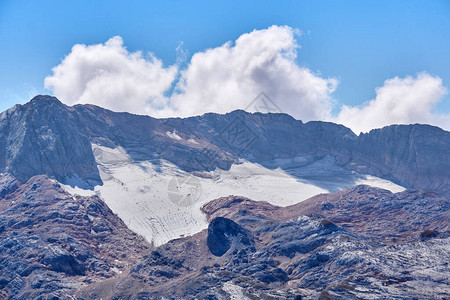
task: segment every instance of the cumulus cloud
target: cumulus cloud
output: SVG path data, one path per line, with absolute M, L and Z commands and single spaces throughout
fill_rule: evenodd
M 266 92 L 281 110 L 303 120 L 322 119 L 329 116 L 331 108 L 330 95 L 336 87 L 337 80 L 324 78 L 314 74 L 308 69 L 298 67 L 295 61 L 299 45 L 295 39 L 296 33 L 292 28 L 285 26 L 273 26 L 267 29 L 254 31 L 239 37 L 234 43 L 229 42 L 219 47 L 202 52 L 194 54 L 187 69 L 181 72 L 181 77 L 171 98 L 171 103 L 178 113 L 185 116 L 213 111 L 221 113 L 236 109 L 245 109 L 261 91 Z
M 75 45 L 70 52 L 59 65 L 53 68 L 53 74 L 45 79 L 45 87 L 51 90 L 62 101 L 70 105 L 82 103 L 96 104 L 113 110 L 137 113 L 145 113 L 148 106 L 163 107 L 167 104 L 162 97 L 163 93 L 169 89 L 177 73 L 176 66 L 165 68 L 160 60 L 150 53 L 145 55 L 141 52 L 130 53 L 123 45 L 123 39 L 117 36 L 110 39 L 104 44 L 91 45 L 87 46 L 80 44 Z
M 212 112 L 224 113 L 237 109 L 245 109 L 259 93 L 263 91 L 268 94 L 281 110 L 303 120 L 321 119 L 329 117 L 331 109 L 331 94 L 338 83 L 335 79 L 323 78 L 304 68 L 300 68 L 295 61 L 299 46 L 295 38 L 299 33 L 287 26 L 272 26 L 267 29 L 254 31 L 241 36 L 234 42 L 228 42 L 219 47 L 194 54 L 185 68 L 179 72 L 177 65 L 164 68 L 161 61 L 151 55 L 144 57 L 141 52 L 129 53 L 124 46 L 121 37 L 114 37 L 104 44 L 92 45 L 75 45 L 60 65 L 53 69 L 53 74 L 45 79 L 45 86 L 63 101 L 69 104 L 82 103 L 92 103 L 115 110 L 149 114 L 157 117 L 176 116 L 189 116 Z M 173 84 L 175 87 L 172 95 L 164 96 Z
M 393 124 L 400 124 L 423 123 L 432 124 L 450 129 L 449 116 L 433 113 L 433 110 L 437 104 L 446 93 L 446 88 L 443 86 L 442 81 L 439 77 L 434 77 L 424 72 L 419 74 L 415 77 L 407 76 L 403 78 L 396 77 L 385 81 L 383 86 L 376 89 L 376 98 L 357 107 L 343 106 L 338 116 L 333 120 L 339 123 L 343 124 L 350 128 L 356 133 L 367 132 L 374 128 L 378 128 Z
M 392 124 L 430 123 L 450 130 L 450 116 L 433 113 L 436 105 L 446 92 L 441 79 L 422 72 L 415 77 L 395 78 L 386 80 L 383 86 L 376 89 L 376 98 L 356 107 L 343 105 L 338 116 L 331 116 L 333 101 L 332 94 L 338 83 L 336 79 L 324 77 L 298 65 L 296 61 L 299 45 L 296 39 L 301 33 L 287 26 L 272 26 L 266 29 L 257 30 L 241 35 L 237 40 L 227 42 L 221 46 L 193 54 L 190 60 L 181 42 L 176 50 L 177 60 L 173 66 L 166 66 L 151 53 L 129 52 L 124 45 L 121 37 L 113 37 L 104 44 L 88 45 L 77 44 L 45 80 L 45 87 L 53 91 L 54 95 L 67 104 L 91 103 L 117 111 L 125 111 L 157 117 L 190 116 L 210 112 L 225 113 L 236 109 L 259 110 L 256 105 L 251 105 L 258 94 L 265 92 L 273 101 L 272 112 L 285 112 L 303 121 L 316 120 L 326 120 L 344 124 L 357 133 Z

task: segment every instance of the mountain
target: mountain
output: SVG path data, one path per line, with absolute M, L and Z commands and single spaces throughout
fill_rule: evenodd
M 202 207 L 210 222 L 208 229 L 190 237 L 174 240 L 156 249 L 133 267 L 127 276 L 116 278 L 82 289 L 77 295 L 83 299 L 110 298 L 114 295 L 118 299 L 447 299 L 450 295 L 448 260 L 450 206 L 448 200 L 428 192 L 410 191 L 394 194 L 387 191 L 366 186 L 359 186 L 334 194 L 320 195 L 293 206 L 281 207 L 238 197 L 219 198 Z
M 174 238 L 193 234 L 207 227 L 206 219 L 199 211 L 200 206 L 213 199 L 234 194 L 285 206 L 293 204 L 321 193 L 335 192 L 361 184 L 385 188 L 395 192 L 408 188 L 433 191 L 447 198 L 450 194 L 450 133 L 429 125 L 394 125 L 357 136 L 349 129 L 341 125 L 325 122 L 312 122 L 304 123 L 285 114 L 266 114 L 237 111 L 222 115 L 210 114 L 182 119 L 178 118 L 160 119 L 110 111 L 93 105 L 79 105 L 68 107 L 55 98 L 48 96 L 37 96 L 28 103 L 16 106 L 0 115 L 0 172 L 8 173 L 23 183 L 37 175 L 46 175 L 57 180 L 68 192 L 86 195 L 97 195 L 125 222 L 128 227 L 156 245 L 160 245 Z
M 33 176 L 46 174 L 64 182 L 71 175 L 87 179 L 99 177 L 89 139 L 79 131 L 81 121 L 73 114 L 74 110 L 64 105 L 54 97 L 37 96 L 25 105 L 18 105 L 4 112 L 0 116 L 0 170 L 11 174 L 21 182 L 25 182 Z
M 225 114 L 206 114 L 198 117 L 160 119 L 111 111 L 92 105 L 66 106 L 54 97 L 40 95 L 23 105 L 18 105 L 0 114 L 0 297 L 14 299 L 112 299 L 195 298 L 199 299 L 258 298 L 269 299 L 448 298 L 448 232 L 450 185 L 450 133 L 429 125 L 393 125 L 358 136 L 344 126 L 326 122 L 302 122 L 284 114 L 248 113 L 240 110 Z
M 341 125 L 324 122 L 309 122 L 305 124 L 285 114 L 253 114 L 242 111 L 235 111 L 225 115 L 211 114 L 183 119 L 176 118 L 160 119 L 123 113 L 116 113 L 91 105 L 65 106 L 54 97 L 46 96 L 36 96 L 28 104 L 16 106 L 0 115 L 0 168 L 23 182 L 36 175 L 46 174 L 66 183 L 70 178 L 80 178 L 92 185 L 101 184 L 92 149 L 90 143 L 113 148 L 120 146 L 135 160 L 164 159 L 188 171 L 208 171 L 216 168 L 229 169 L 232 164 L 242 159 L 276 168 L 280 166 L 276 160 L 303 157 L 310 163 L 329 155 L 341 166 L 348 170 L 386 178 L 406 187 L 433 191 L 446 196 L 450 196 L 450 133 L 439 128 L 427 125 L 393 125 L 357 136 L 349 129 Z

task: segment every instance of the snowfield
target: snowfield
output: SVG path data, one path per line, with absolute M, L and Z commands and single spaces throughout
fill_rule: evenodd
M 92 145 L 103 185 L 95 187 L 94 191 L 85 190 L 64 186 L 71 194 L 89 195 L 96 194 L 121 218 L 130 229 L 144 237 L 156 246 L 163 244 L 172 239 L 194 234 L 208 227 L 206 219 L 200 209 L 202 205 L 216 198 L 232 195 L 242 196 L 280 206 L 288 206 L 307 199 L 317 194 L 333 192 L 359 184 L 365 184 L 398 192 L 403 191 L 404 188 L 386 180 L 371 176 L 350 173 L 335 165 L 333 160 L 327 158 L 310 163 L 301 159 L 267 162 L 266 167 L 246 161 L 233 165 L 229 171 L 217 169 L 215 171 L 190 174 L 181 170 L 176 166 L 166 161 L 151 161 L 139 162 L 133 161 L 123 148 L 113 149 L 93 144 Z

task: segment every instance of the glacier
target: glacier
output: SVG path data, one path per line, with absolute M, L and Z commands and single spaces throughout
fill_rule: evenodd
M 278 206 L 287 206 L 295 204 L 316 195 L 344 189 L 356 185 L 363 184 L 386 189 L 394 192 L 402 192 L 404 188 L 390 181 L 373 176 L 344 172 L 331 160 L 327 158 L 307 164 L 308 158 L 299 158 L 287 160 L 278 160 L 265 163 L 266 167 L 260 164 L 242 161 L 238 164 L 233 164 L 229 170 L 216 169 L 209 172 L 186 172 L 170 162 L 163 160 L 134 161 L 122 147 L 113 148 L 92 144 L 92 148 L 103 184 L 97 186 L 92 190 L 88 190 L 61 184 L 68 192 L 85 196 L 98 195 L 124 222 L 131 230 L 144 237 L 147 241 L 155 246 L 159 246 L 173 239 L 192 235 L 208 227 L 208 223 L 200 207 L 214 199 L 232 195 L 265 201 Z M 171 196 L 170 183 L 175 178 L 194 178 L 196 191 L 195 195 L 189 195 L 189 187 L 181 187 L 180 194 L 190 196 L 188 203 L 179 203 Z M 300 178 L 298 174 L 307 172 L 310 177 Z

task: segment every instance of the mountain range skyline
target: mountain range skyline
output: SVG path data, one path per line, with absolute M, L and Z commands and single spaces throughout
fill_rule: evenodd
M 450 299 L 450 2 L 446 0 L 386 0 L 368 1 L 346 0 L 146 1 L 136 0 L 0 1 L 0 300 L 295 300 Z
M 429 125 L 393 125 L 372 131 L 368 134 L 357 135 L 344 126 L 326 122 L 314 121 L 305 123 L 286 114 L 272 114 L 250 113 L 240 110 L 225 114 L 208 113 L 197 117 L 160 119 L 142 115 L 136 115 L 111 111 L 98 106 L 84 105 L 67 106 L 52 96 L 38 95 L 24 105 L 17 105 L 1 114 L 3 128 L 7 128 L 10 124 L 22 119 L 25 123 L 38 122 L 24 127 L 37 128 L 44 125 L 45 131 L 49 130 L 50 136 L 70 130 L 62 136 L 65 140 L 56 141 L 63 144 L 72 143 L 78 147 L 83 144 L 83 150 L 79 149 L 73 154 L 88 163 L 79 170 L 70 169 L 52 174 L 63 180 L 66 172 L 72 172 L 81 178 L 96 172 L 93 153 L 89 144 L 106 137 L 110 142 L 103 141 L 99 144 L 121 146 L 127 149 L 126 143 L 109 134 L 105 129 L 112 126 L 126 126 L 130 136 L 121 138 L 130 139 L 133 135 L 136 140 L 145 145 L 160 155 L 166 155 L 152 145 L 151 139 L 158 138 L 180 145 L 181 153 L 190 148 L 199 159 L 184 161 L 184 157 L 170 156 L 170 160 L 188 171 L 206 171 L 219 167 L 227 169 L 240 158 L 264 162 L 265 154 L 255 154 L 265 149 L 274 147 L 266 142 L 285 144 L 286 149 L 280 149 L 287 158 L 291 158 L 308 148 L 293 139 L 298 133 L 294 131 L 287 131 L 281 136 L 273 136 L 268 141 L 266 128 L 274 127 L 274 122 L 287 122 L 294 126 L 317 127 L 329 132 L 316 137 L 307 137 L 313 143 L 322 143 L 331 149 L 330 145 L 335 143 L 344 150 L 357 140 L 370 140 L 378 136 L 392 133 L 396 135 L 411 134 L 418 135 L 416 139 L 408 141 L 403 147 L 410 147 L 409 143 L 419 142 L 424 144 L 436 143 L 436 151 L 448 152 L 444 146 L 449 137 L 449 132 Z M 382 152 L 390 148 L 394 156 L 398 155 L 396 159 L 408 159 L 403 150 L 398 148 L 402 140 L 393 136 L 389 142 L 383 140 Z M 225 130 L 242 131 L 245 139 L 252 143 L 238 143 L 233 136 L 231 142 L 224 138 Z M 49 149 L 47 133 L 34 130 L 32 139 L 43 139 L 43 147 L 56 152 L 54 142 Z M 443 138 L 431 141 L 424 138 L 423 133 L 440 134 Z M 335 158 L 345 164 L 351 165 L 346 155 L 338 154 Z M 211 128 L 208 133 L 199 131 L 198 127 L 203 121 Z M 208 153 L 203 148 L 215 152 L 213 162 L 208 161 Z M 148 133 L 147 137 L 132 132 L 138 129 Z M 18 178 L 27 179 L 39 173 L 22 176 L 17 173 Z M 217 145 L 221 145 L 222 149 L 209 148 L 212 142 Z M 1 166 L 6 169 L 7 158 L 3 158 Z M 443 167 L 440 163 L 435 162 L 436 171 Z M 24 138 L 29 138 L 26 131 L 19 133 Z M 401 184 L 408 184 L 407 180 L 397 178 Z M 3 137 L 14 134 L 13 132 L 3 132 Z M 71 132 L 76 135 L 63 137 Z M 130 124 L 122 123 L 127 118 Z M 18 143 L 17 139 L 8 141 Z M 90 123 L 97 124 L 89 128 Z M 410 130 L 417 128 L 417 133 Z M 51 127 L 45 124 L 50 121 Z M 5 149 L 10 147 L 6 142 Z M 417 148 L 422 146 L 412 144 Z M 2 151 L 6 156 L 8 151 Z M 42 152 L 38 155 L 48 155 Z M 205 163 L 200 162 L 206 159 Z
M 6 1 L 0 7 L 3 22 L 0 26 L 1 50 L 0 67 L 8 71 L 0 79 L 0 111 L 16 103 L 23 103 L 36 94 L 52 94 L 67 104 L 90 103 L 114 110 L 145 114 L 155 117 L 186 117 L 210 112 L 223 113 L 245 108 L 261 92 L 265 92 L 282 111 L 304 121 L 319 120 L 343 124 L 358 133 L 392 124 L 428 123 L 449 130 L 450 108 L 448 89 L 449 73 L 447 47 L 449 5 L 442 1 L 400 1 L 396 3 L 381 0 L 370 4 L 348 1 L 328 1 L 325 9 L 321 3 L 283 1 L 278 3 L 252 1 L 239 4 L 244 9 L 252 9 L 259 14 L 246 14 L 229 4 L 205 3 L 198 11 L 181 2 L 170 10 L 163 4 L 141 4 L 127 8 L 120 4 L 100 1 L 85 11 L 83 2 L 72 2 L 69 10 L 43 0 L 39 5 L 32 3 L 25 9 L 19 4 Z M 173 22 L 171 26 L 154 25 L 160 18 L 159 10 Z M 93 18 L 94 13 L 106 14 L 109 18 Z M 233 23 L 227 15 L 240 19 L 240 24 Z M 34 35 L 24 24 L 33 24 Z M 25 46 L 32 40 L 34 47 Z M 50 18 L 38 18 L 50 14 Z M 78 24 L 76 31 L 71 25 Z
M 208 113 L 197 117 L 160 119 L 147 116 L 116 112 L 94 105 L 67 106 L 53 96 L 39 95 L 23 105 L 17 105 L 0 114 L 0 276 L 0 298 L 18 299 L 46 297 L 90 299 L 106 298 L 153 299 L 330 299 L 354 299 L 367 297 L 402 298 L 412 297 L 438 299 L 449 295 L 447 252 L 449 239 L 450 155 L 450 132 L 431 125 L 392 125 L 357 135 L 343 125 L 318 121 L 303 122 L 283 113 L 251 113 L 239 110 L 224 114 Z

